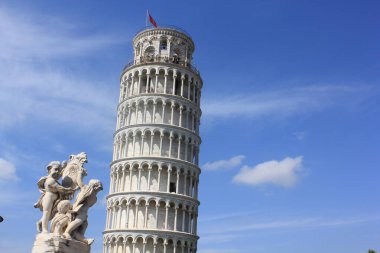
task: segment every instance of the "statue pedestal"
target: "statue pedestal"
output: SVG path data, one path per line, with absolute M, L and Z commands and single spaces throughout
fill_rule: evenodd
M 90 246 L 82 242 L 74 240 L 69 239 L 65 239 L 57 235 L 52 234 L 37 234 L 32 251 L 32 253 L 90 253 Z

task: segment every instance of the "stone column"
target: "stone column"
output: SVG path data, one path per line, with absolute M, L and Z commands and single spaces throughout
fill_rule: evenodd
M 176 81 L 176 77 L 177 77 L 176 73 L 173 73 L 173 86 L 172 95 L 175 95 Z
M 122 206 L 119 202 L 120 207 L 119 205 L 118 217 L 117 220 L 118 218 L 117 224 L 117 228 L 121 229 L 119 228 L 121 228 L 121 224 L 122 210 Z
M 130 189 L 128 190 L 132 191 L 132 183 L 133 169 L 132 164 L 129 170 L 130 170 L 130 178 L 129 187 Z
M 135 208 L 135 217 L 134 224 L 134 228 L 137 228 L 138 218 L 138 208 L 140 204 L 138 203 L 136 203 Z
M 198 179 L 196 179 L 194 189 L 194 198 L 197 199 L 198 199 Z
M 182 159 L 180 158 L 181 150 L 181 141 L 182 137 L 180 136 L 179 135 L 178 142 L 178 147 L 177 154 L 178 152 L 177 157 L 177 159 Z
M 125 253 L 126 249 L 127 243 L 124 239 L 123 244 L 122 253 Z
M 184 83 L 185 77 L 183 74 L 181 77 L 181 85 L 180 96 L 183 97 L 183 93 Z
M 144 154 L 144 149 L 145 139 L 145 135 L 146 134 L 142 133 L 141 138 L 140 152 L 140 156 L 143 156 Z
M 152 117 L 151 121 L 152 123 L 156 123 L 155 120 L 156 106 L 157 102 L 155 101 L 154 100 L 153 105 Z
M 170 208 L 169 202 L 167 202 L 165 208 L 166 206 L 165 220 L 165 224 L 164 222 L 165 226 L 165 230 L 167 230 L 168 224 L 168 216 L 169 206 Z
M 152 156 L 153 154 L 153 148 L 154 136 L 154 132 L 151 132 L 151 140 L 150 144 L 149 155 Z
M 160 185 L 161 173 L 162 169 L 161 165 L 159 165 L 158 170 L 158 191 L 160 191 Z
M 191 226 L 192 214 L 191 210 L 189 210 L 189 214 L 188 225 L 188 232 L 191 233 Z
M 182 127 L 182 114 L 183 108 L 182 104 L 179 108 L 180 112 L 179 117 L 179 126 Z
M 183 212 L 182 219 L 182 232 L 185 232 L 185 224 L 186 210 L 184 205 L 182 208 Z
M 160 156 L 163 156 L 162 147 L 163 141 L 163 137 L 164 137 L 163 133 L 161 133 L 160 138 Z
M 184 190 L 183 194 L 186 195 L 187 195 L 187 171 L 185 171 L 184 174 Z
M 171 159 L 172 155 L 172 146 L 173 138 L 174 138 L 172 133 L 171 131 L 169 138 L 170 138 L 169 147 L 169 156 Z
M 111 178 L 110 182 L 110 186 L 109 191 L 111 193 L 113 193 L 113 188 L 114 178 L 112 170 L 110 174 L 110 180 Z
M 142 75 L 140 73 L 138 76 L 138 87 L 137 94 L 140 94 L 141 92 L 141 79 Z
M 109 227 L 110 212 L 109 207 L 107 209 L 106 219 L 106 223 L 105 228 L 108 229 Z
M 190 101 L 191 96 L 190 95 L 191 84 L 191 80 L 189 77 L 188 84 L 188 97 L 187 97 Z
M 133 244 L 133 246 L 132 253 L 135 253 L 136 246 L 136 242 L 131 243 Z
M 195 102 L 195 92 L 196 86 L 194 83 L 193 88 L 193 96 L 192 101 Z
M 133 92 L 134 88 L 134 76 L 132 76 L 132 78 L 131 82 L 132 80 L 131 85 L 131 91 L 130 94 L 131 92 L 130 96 L 134 95 L 134 90 Z
M 132 110 L 130 105 L 128 105 L 128 109 L 127 124 L 129 127 L 130 123 L 130 122 Z
M 167 192 L 170 193 L 170 186 L 171 174 L 172 170 L 171 165 L 169 165 L 168 170 L 168 175 L 167 188 Z
M 194 127 L 194 114 L 195 114 L 193 110 L 192 115 L 192 116 L 191 120 L 192 118 L 191 123 L 191 130 L 194 131 L 195 130 Z
M 137 134 L 133 133 L 133 138 L 132 142 L 133 140 L 132 147 L 132 155 L 134 158 L 135 154 L 135 149 L 136 135 Z
M 138 170 L 138 174 L 137 189 L 140 190 L 142 189 L 140 189 L 141 181 L 141 174 L 142 168 L 143 167 L 139 166 Z
M 171 103 L 171 125 L 174 125 L 174 111 L 175 105 L 173 100 Z
M 145 93 L 148 93 L 149 89 L 150 74 L 147 74 L 147 80 L 145 89 Z
M 156 78 L 155 82 L 154 93 L 157 93 L 158 81 L 159 73 L 156 72 Z
M 126 204 L 127 206 L 126 220 L 125 227 L 128 228 L 129 226 L 129 217 L 130 207 L 130 203 L 129 202 Z
M 144 224 L 144 228 L 147 228 L 148 214 L 148 210 L 149 204 L 150 203 L 146 202 L 145 207 L 145 211 Z M 144 250 L 143 252 L 145 252 Z
M 115 184 L 115 192 L 118 192 L 119 191 L 118 186 L 119 188 L 119 173 L 117 168 L 116 173 L 115 179 L 116 177 Z
M 169 73 L 165 72 L 164 79 L 164 94 L 168 93 L 167 92 L 167 80 L 168 74 Z
M 121 190 L 121 192 L 125 191 L 125 168 L 122 168 L 122 173 L 121 186 L 120 192 Z
M 150 191 L 150 187 L 151 175 L 152 169 L 151 165 L 149 165 L 148 170 L 148 180 L 147 184 L 148 182 L 147 190 Z
M 145 100 L 144 104 L 144 108 L 143 115 L 142 123 L 146 123 L 146 115 L 147 107 L 147 103 Z
M 177 231 L 177 220 L 178 210 L 178 206 L 176 203 L 175 209 L 174 224 L 174 231 Z
M 191 198 L 192 196 L 192 191 L 193 177 L 192 172 L 190 175 L 190 181 L 189 190 L 189 194 L 188 194 Z
M 180 172 L 179 168 L 177 168 L 177 172 L 176 185 L 176 193 L 179 194 L 179 180 Z
M 184 160 L 187 161 L 188 159 L 188 148 L 189 142 L 187 138 L 185 140 L 185 156 Z
M 158 223 L 159 219 L 158 218 L 159 206 L 159 202 L 156 202 L 156 229 L 160 228 L 158 227 Z

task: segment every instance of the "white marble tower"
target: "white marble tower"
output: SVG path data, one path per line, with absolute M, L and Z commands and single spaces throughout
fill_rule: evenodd
M 199 125 L 201 113 L 200 104 L 202 81 L 198 71 L 191 64 L 194 45 L 191 37 L 181 29 L 173 27 L 160 27 L 158 28 L 147 28 L 137 33 L 133 40 L 134 60 L 125 66 L 120 79 L 120 97 L 117 109 L 117 124 L 114 136 L 114 149 L 111 170 L 110 192 L 107 198 L 107 217 L 104 235 L 104 253 L 195 253 L 197 249 L 198 190 L 200 170 L 198 163 L 200 139 L 199 134 Z

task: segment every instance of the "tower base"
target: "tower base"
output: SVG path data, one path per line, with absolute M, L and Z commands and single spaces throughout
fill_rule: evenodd
M 32 251 L 32 253 L 90 253 L 91 247 L 83 242 L 78 241 L 69 239 L 65 239 L 60 236 L 52 234 L 37 234 Z

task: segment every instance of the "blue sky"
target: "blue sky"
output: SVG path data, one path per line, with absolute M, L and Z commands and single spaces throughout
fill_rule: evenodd
M 380 141 L 380 74 L 379 1 L 234 1 L 227 3 L 212 1 L 68 1 L 3 1 L 0 5 L 0 188 L 0 213 L 6 220 L 0 226 L 0 252 L 21 253 L 30 252 L 35 236 L 35 224 L 41 213 L 32 207 L 39 195 L 36 185 L 38 178 L 44 175 L 47 163 L 53 160 L 66 160 L 69 155 L 84 151 L 88 153 L 88 179 L 97 178 L 104 182 L 105 188 L 96 207 L 90 211 L 90 224 L 87 235 L 96 238 L 92 252 L 101 253 L 101 233 L 104 229 L 105 215 L 104 197 L 108 192 L 110 162 L 112 157 L 112 136 L 116 122 L 120 70 L 132 57 L 131 41 L 135 33 L 145 25 L 145 13 L 148 8 L 158 24 L 172 24 L 183 28 L 191 34 L 196 44 L 194 60 L 203 78 L 201 134 L 203 140 L 201 148 L 200 208 L 198 230 L 200 237 L 198 253 L 292 253 L 297 252 L 318 253 L 325 252 L 365 253 L 370 247 L 380 251 L 379 159 Z

